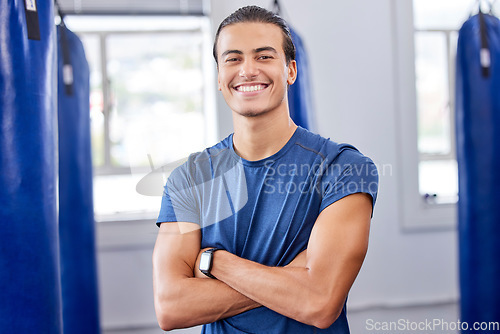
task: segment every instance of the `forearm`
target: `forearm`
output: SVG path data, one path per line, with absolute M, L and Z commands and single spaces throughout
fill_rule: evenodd
M 217 251 L 214 260 L 214 266 L 211 273 L 232 288 L 251 299 L 283 315 L 304 323 L 318 327 L 327 327 L 337 318 L 345 300 L 344 290 L 335 288 L 332 284 L 323 284 L 324 278 L 320 278 L 318 274 L 305 267 L 269 267 L 243 259 L 224 251 Z
M 196 262 L 199 250 L 201 235 L 195 224 L 187 223 L 165 223 L 160 225 L 160 230 L 153 254 L 152 260 L 153 264 L 153 283 L 155 310 L 160 327 L 165 330 L 190 327 L 201 324 L 210 323 L 220 319 L 232 316 L 259 306 L 258 304 L 221 282 L 213 279 L 194 277 L 198 272 Z
M 169 329 L 189 327 L 212 322 L 239 314 L 262 305 L 247 297 L 224 283 L 220 280 L 210 279 L 199 271 L 199 255 L 206 249 L 202 249 L 199 253 L 197 260 L 193 269 L 195 277 L 190 276 L 191 274 L 187 272 L 180 276 L 159 278 L 156 280 L 165 283 L 171 282 L 167 285 L 160 285 L 160 288 L 154 290 L 162 293 L 155 293 L 155 296 L 161 296 L 161 298 L 156 298 L 157 309 L 161 306 L 162 310 L 157 310 L 157 314 L 163 314 L 165 326 L 161 326 Z M 302 251 L 287 267 L 304 267 L 305 263 L 306 251 Z
M 238 292 L 222 282 L 217 280 L 211 279 L 188 277 L 175 279 L 169 283 L 165 281 L 165 286 L 157 293 L 155 302 L 160 325 L 165 330 L 169 330 L 179 328 L 184 328 L 209 323 L 241 313 L 260 306 L 261 305 Z
M 371 197 L 365 194 L 354 194 L 345 197 L 327 208 L 319 215 L 311 232 L 307 248 L 306 264 L 302 267 L 269 267 L 243 259 L 224 251 L 215 252 L 212 272 L 217 278 L 249 298 L 281 314 L 301 322 L 321 328 L 328 328 L 340 315 L 348 293 L 360 269 L 367 251 L 372 204 Z

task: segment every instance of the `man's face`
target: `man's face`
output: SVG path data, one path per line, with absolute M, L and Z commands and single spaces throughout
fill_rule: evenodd
M 296 77 L 296 61 L 290 61 L 289 65 L 286 65 L 286 59 L 283 49 L 283 35 L 281 29 L 274 24 L 247 22 L 233 24 L 223 28 L 220 33 L 217 47 L 218 53 L 218 84 L 229 107 L 238 114 L 249 117 L 261 115 L 287 105 L 287 84 L 292 84 Z

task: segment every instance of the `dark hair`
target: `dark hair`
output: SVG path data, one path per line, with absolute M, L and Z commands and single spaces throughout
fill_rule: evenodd
M 293 43 L 290 30 L 285 20 L 276 14 L 263 8 L 256 6 L 247 6 L 239 9 L 224 19 L 219 26 L 216 33 L 213 48 L 213 55 L 218 66 L 217 49 L 217 45 L 220 33 L 222 29 L 229 25 L 238 23 L 251 22 L 267 23 L 274 24 L 283 30 L 283 49 L 285 54 L 287 66 L 291 60 L 295 60 L 295 47 Z

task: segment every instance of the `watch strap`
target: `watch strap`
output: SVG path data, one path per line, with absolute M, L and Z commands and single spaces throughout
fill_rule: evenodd
M 208 277 L 214 279 L 216 279 L 216 277 L 211 274 L 211 270 L 213 266 L 213 253 L 220 249 L 213 247 L 215 248 L 211 248 L 203 252 L 211 255 L 210 261 L 210 265 L 208 270 L 199 270 Z

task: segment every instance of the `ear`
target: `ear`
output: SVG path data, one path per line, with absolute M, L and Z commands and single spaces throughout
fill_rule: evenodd
M 292 85 L 295 81 L 297 77 L 297 64 L 295 60 L 291 60 L 287 68 L 288 74 L 287 81 L 288 85 Z
M 218 76 L 218 90 L 221 91 L 221 87 L 219 74 Z

